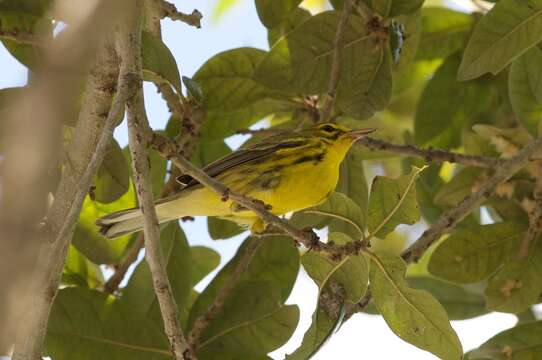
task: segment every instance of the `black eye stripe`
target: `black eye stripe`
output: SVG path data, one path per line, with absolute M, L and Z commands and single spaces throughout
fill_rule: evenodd
M 326 125 L 322 127 L 321 130 L 327 132 L 335 132 L 337 129 L 330 125 Z

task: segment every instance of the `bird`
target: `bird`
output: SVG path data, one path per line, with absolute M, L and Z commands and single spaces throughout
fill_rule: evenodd
M 256 199 L 266 204 L 273 214 L 282 215 L 312 207 L 322 203 L 332 194 L 338 182 L 340 165 L 354 142 L 360 138 L 375 131 L 373 128 L 353 129 L 334 123 L 321 123 L 304 130 L 277 134 L 244 148 L 239 149 L 207 165 L 203 170 L 209 176 L 224 184 L 230 191 Z M 161 199 L 155 203 L 156 213 L 160 224 L 190 216 L 212 216 L 232 221 L 249 228 L 254 233 L 262 232 L 267 226 L 255 213 L 204 186 L 188 175 L 182 175 L 176 180 L 184 186 L 176 193 Z M 115 238 L 143 230 L 144 217 L 140 207 L 111 213 L 100 218 L 96 222 L 102 235 L 108 238 Z

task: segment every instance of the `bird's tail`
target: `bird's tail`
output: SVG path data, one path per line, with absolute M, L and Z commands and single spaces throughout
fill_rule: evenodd
M 140 231 L 143 229 L 144 219 L 142 211 L 138 208 L 134 208 L 111 213 L 96 220 L 96 224 L 100 227 L 100 233 L 107 238 L 111 239 Z M 168 199 L 163 199 L 156 204 L 156 210 L 159 223 L 162 223 L 173 220 L 182 216 L 175 208 L 174 203 Z

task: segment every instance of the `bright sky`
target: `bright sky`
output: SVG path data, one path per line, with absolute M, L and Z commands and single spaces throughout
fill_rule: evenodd
M 267 49 L 266 30 L 260 23 L 255 10 L 253 0 L 240 0 L 238 5 L 216 23 L 208 21 L 216 0 L 184 0 L 175 2 L 179 10 L 191 12 L 194 7 L 204 14 L 203 28 L 199 30 L 178 22 L 174 23 L 167 20 L 163 22 L 163 37 L 176 59 L 182 75 L 191 76 L 208 58 L 217 53 L 231 48 L 247 46 Z M 313 359 L 319 360 L 338 359 L 344 360 L 365 359 L 393 359 L 414 360 L 437 359 L 433 355 L 418 349 L 402 341 L 391 332 L 381 317 L 359 314 L 350 319 Z M 453 326 L 458 333 L 465 350 L 476 347 L 495 334 L 514 325 L 516 318 L 510 315 L 494 313 L 471 320 L 453 322 Z M 316 305 L 317 288 L 304 272 L 301 272 L 288 302 L 298 304 L 301 310 L 301 322 L 292 339 L 284 346 L 271 354 L 274 359 L 282 359 L 286 353 L 291 352 L 300 344 L 303 334 L 310 324 L 310 317 Z M 244 236 L 224 241 L 212 241 L 208 235 L 204 218 L 199 218 L 193 223 L 183 223 L 182 226 L 187 234 L 192 245 L 205 245 L 213 248 L 221 254 L 223 265 L 232 257 Z M 26 70 L 0 45 L 0 88 L 25 85 L 26 80 Z M 145 99 L 151 126 L 156 129 L 164 128 L 169 115 L 167 108 L 152 84 L 145 84 Z M 115 135 L 121 146 L 127 145 L 127 138 L 125 124 L 121 124 Z M 241 142 L 235 138 L 228 142 L 230 146 L 238 146 Z M 210 275 L 197 286 L 200 290 L 208 283 Z

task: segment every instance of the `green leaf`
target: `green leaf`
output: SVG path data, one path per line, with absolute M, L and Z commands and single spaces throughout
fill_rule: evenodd
M 393 0 L 391 6 L 390 17 L 395 17 L 401 15 L 408 15 L 413 13 L 421 7 L 425 0 Z
M 460 145 L 461 134 L 468 121 L 481 112 L 489 108 L 491 101 L 491 94 L 488 87 L 478 82 L 461 83 L 455 79 L 460 60 L 457 55 L 452 55 L 445 60 L 428 83 L 424 89 L 417 107 L 414 121 L 415 137 L 417 145 L 432 146 L 447 149 Z
M 483 181 L 484 170 L 477 168 L 467 167 L 460 170 L 449 182 L 442 185 L 434 198 L 435 203 L 442 205 L 455 206 L 464 198 L 472 193 L 473 188 L 479 181 Z
M 161 232 L 160 239 L 166 265 L 166 269 L 171 287 L 173 296 L 179 308 L 183 307 L 192 288 L 192 263 L 190 255 L 190 249 L 185 236 L 177 222 L 170 222 Z M 151 319 L 160 325 L 162 320 L 159 305 L 154 291 L 152 275 L 147 262 L 143 261 L 138 264 L 135 270 L 123 292 L 122 301 L 126 303 L 130 308 L 142 314 Z
M 255 69 L 255 80 L 273 89 L 295 93 L 315 94 L 326 92 L 330 75 L 334 39 L 340 16 L 339 11 L 327 11 L 314 16 L 303 22 L 274 45 L 271 50 Z M 337 98 L 337 107 L 346 114 L 358 117 L 370 117 L 375 110 L 383 109 L 391 97 L 391 72 L 387 45 L 381 45 L 367 28 L 365 21 L 357 16 L 350 16 L 343 35 L 343 47 L 341 51 L 341 72 Z
M 233 134 L 236 130 L 251 125 L 254 121 L 259 120 L 275 110 L 277 101 L 272 99 L 279 94 L 254 80 L 254 71 L 257 65 L 265 56 L 266 52 L 258 49 L 250 48 L 238 48 L 217 54 L 205 63 L 194 76 L 194 80 L 200 85 L 204 96 L 203 105 L 207 112 L 207 117 L 202 129 L 203 136 L 210 138 L 220 138 Z
M 514 327 L 498 334 L 483 344 L 477 349 L 469 353 L 469 360 L 485 360 L 489 359 L 502 360 L 518 360 L 537 359 L 542 356 L 542 320 Z
M 291 12 L 301 3 L 301 0 L 255 0 L 256 8 L 259 17 L 262 23 L 268 28 L 273 28 L 279 25 L 288 15 Z
M 504 69 L 507 65 L 534 45 L 542 40 L 542 0 L 527 0 L 519 2 L 512 0 L 501 0 L 478 22 L 465 50 L 458 74 L 458 79 L 467 80 L 475 78 L 488 72 L 495 74 Z
M 304 268 L 312 279 L 316 282 L 321 290 L 327 285 L 333 284 L 339 285 L 344 293 L 344 299 L 354 303 L 359 302 L 367 290 L 368 281 L 369 265 L 367 260 L 363 254 L 347 256 L 339 262 L 331 259 L 325 254 L 314 252 L 308 252 L 302 258 L 302 263 Z M 340 245 L 353 241 L 350 237 L 342 233 L 329 233 L 328 240 Z
M 241 226 L 234 222 L 214 217 L 208 217 L 207 222 L 209 234 L 213 240 L 217 240 L 224 239 L 228 239 L 245 231 Z
M 422 173 L 416 183 L 416 195 L 420 210 L 424 220 L 430 224 L 434 222 L 439 218 L 443 211 L 442 207 L 436 204 L 434 199 L 436 194 L 441 189 L 443 182 L 439 175 L 441 168 L 439 165 L 430 165 L 429 168 Z
M 141 39 L 143 76 L 145 81 L 151 81 L 157 83 L 166 83 L 173 87 L 179 95 L 181 92 L 181 80 L 177 64 L 175 59 L 168 47 L 158 38 L 149 32 L 143 31 Z
M 159 199 L 161 196 L 161 192 L 164 185 L 164 182 L 167 171 L 167 161 L 161 156 L 153 149 L 148 149 L 150 174 L 154 199 Z M 128 163 L 128 166 L 130 170 L 130 174 L 132 174 L 130 149 L 127 145 L 123 150 L 124 155 Z
M 209 248 L 201 246 L 194 246 L 190 248 L 191 261 L 193 265 L 191 272 L 191 280 L 193 287 L 197 284 L 220 264 L 220 255 L 215 251 Z
M 103 286 L 104 282 L 104 278 L 101 270 L 99 266 L 91 262 L 72 245 L 70 245 L 62 273 L 62 283 L 66 285 L 72 285 L 91 288 L 98 288 Z
M 461 344 L 450 324 L 445 311 L 436 299 L 429 292 L 410 288 L 405 280 L 406 265 L 400 257 L 383 253 L 371 256 L 372 261 L 370 273 L 370 279 L 373 301 L 392 331 L 402 339 L 420 348 L 431 352 L 444 360 L 461 360 L 463 352 Z
M 512 259 L 506 263 L 490 278 L 485 293 L 487 301 L 487 306 L 490 310 L 517 314 L 529 309 L 532 304 L 540 303 L 539 298 L 542 291 L 542 246 L 538 245 L 531 251 L 527 260 L 519 260 L 513 257 L 517 252 L 511 254 Z
M 539 133 L 539 125 L 542 118 L 542 74 L 540 71 L 540 64 L 542 64 L 542 51 L 537 47 L 533 47 L 528 51 L 513 62 L 509 74 L 509 94 L 511 103 L 515 113 L 527 130 L 536 138 Z
M 377 54 L 374 56 L 366 56 L 361 57 L 356 65 L 360 70 L 361 73 L 357 74 L 356 81 L 349 84 L 341 83 L 338 88 L 336 105 L 344 114 L 361 119 L 370 118 L 376 111 L 383 110 L 388 104 L 392 94 L 392 85 L 391 56 L 389 47 L 387 45 L 385 49 L 376 49 L 372 55 Z
M 364 227 L 361 222 L 363 215 L 359 206 L 351 199 L 339 192 L 333 192 L 325 202 L 317 206 L 301 211 L 306 214 L 311 214 L 338 219 L 351 225 L 356 231 L 355 236 L 358 238 L 362 236 Z
M 217 317 L 213 318 L 202 334 L 201 341 L 196 348 L 198 358 L 207 359 L 209 354 L 223 352 L 243 358 L 251 358 L 255 356 L 263 356 L 279 347 L 287 341 L 293 333 L 299 320 L 299 308 L 295 305 L 281 305 L 281 290 L 268 286 L 268 282 L 262 281 L 245 281 L 234 288 L 232 292 L 225 302 L 223 310 Z
M 114 240 L 109 240 L 103 237 L 99 232 L 99 228 L 95 225 L 96 219 L 112 212 L 132 208 L 136 206 L 136 197 L 133 184 L 131 182 L 128 191 L 113 203 L 108 204 L 104 204 L 91 200 L 89 196 L 85 198 L 79 218 L 77 222 L 72 243 L 78 250 L 93 262 L 97 264 L 112 264 L 121 259 L 126 249 L 136 235 L 129 235 L 118 238 Z
M 45 353 L 56 360 L 90 360 L 101 359 L 120 360 L 124 359 L 145 360 L 162 360 L 171 359 L 168 340 L 159 327 L 148 319 L 120 304 L 114 296 L 79 287 L 61 289 L 56 297 L 50 314 L 45 344 Z
M 309 359 L 315 355 L 325 344 L 338 329 L 342 322 L 344 317 L 344 312 L 335 318 L 333 318 L 322 309 L 318 308 L 312 315 L 312 322 L 310 327 L 305 333 L 301 345 L 291 354 L 286 355 L 285 360 L 304 360 Z
M 443 279 L 460 283 L 473 283 L 483 280 L 499 267 L 517 245 L 526 230 L 524 226 L 512 223 L 497 223 L 486 225 L 480 225 L 473 227 L 458 229 L 452 232 L 449 237 L 440 243 L 431 257 L 427 268 L 431 274 Z
M 368 187 L 363 165 L 364 158 L 361 149 L 358 147 L 352 147 L 343 161 L 340 168 L 339 182 L 336 188 L 336 192 L 342 193 L 357 204 L 361 210 L 361 216 L 359 219 L 360 224 L 367 224 L 367 211 L 369 194 L 368 193 Z
M 41 14 L 35 15 L 39 8 L 34 8 L 36 11 L 26 12 L 27 8 L 24 4 L 11 6 L 9 2 L 6 6 L 1 2 L 0 13 L 0 22 L 1 28 L 3 33 L 25 34 L 32 36 L 45 38 L 52 35 L 52 26 L 51 19 L 45 18 L 40 18 Z M 42 52 L 38 46 L 26 43 L 18 42 L 8 37 L 4 37 L 0 34 L 0 39 L 8 51 L 22 64 L 27 67 L 31 68 L 35 67 L 42 57 Z
M 416 59 L 421 60 L 440 58 L 445 58 L 461 49 L 466 41 L 473 21 L 473 17 L 465 13 L 441 7 L 424 7 L 422 10 L 422 33 L 421 38 L 416 56 Z
M 387 178 L 382 176 L 376 176 L 373 181 L 370 192 L 368 227 L 372 235 L 383 239 L 387 234 L 393 231 L 398 224 L 414 224 L 419 220 L 420 215 L 416 199 L 416 190 L 414 186 L 415 181 L 422 169 L 413 168 L 410 174 L 401 176 L 396 179 Z
M 463 320 L 479 316 L 488 313 L 485 304 L 485 300 L 483 296 L 467 290 L 463 287 L 456 285 L 444 282 L 434 278 L 428 277 L 415 276 L 407 278 L 409 285 L 414 288 L 426 290 L 434 296 L 444 308 L 450 320 Z
M 377 13 L 381 15 L 385 18 L 389 17 L 393 17 L 401 15 L 406 15 L 414 12 L 420 8 L 425 0 L 369 0 L 370 5 Z
M 280 24 L 272 28 L 268 29 L 268 43 L 271 48 L 281 37 L 285 36 L 292 31 L 304 21 L 311 17 L 310 11 L 297 7 L 292 11 L 282 20 Z
M 28 13 L 32 14 L 36 16 L 41 16 L 50 6 L 53 0 L 2 0 L 0 3 L 0 11 L 13 11 L 23 13 Z
M 94 192 L 96 200 L 102 203 L 111 203 L 119 198 L 128 191 L 130 181 L 129 176 L 130 170 L 122 150 L 115 139 L 113 139 L 106 153 L 103 161 L 93 181 L 95 188 Z
M 299 267 L 299 253 L 291 238 L 280 236 L 268 236 L 270 237 L 256 238 L 249 237 L 238 250 L 235 256 L 215 277 L 198 298 L 191 310 L 189 323 L 191 328 L 197 317 L 201 316 L 210 306 L 219 290 L 224 286 L 234 271 L 243 254 L 248 242 L 253 241 L 262 241 L 254 254 L 250 263 L 247 269 L 239 279 L 237 286 L 240 286 L 243 282 L 252 281 L 262 282 L 266 283 L 268 288 L 272 290 L 278 289 L 281 295 L 280 300 L 282 304 L 286 300 L 290 293 L 296 278 Z
M 189 95 L 193 97 L 199 105 L 203 103 L 203 93 L 201 88 L 197 82 L 190 78 L 186 76 L 182 76 L 182 81 L 183 83 L 186 87 Z

